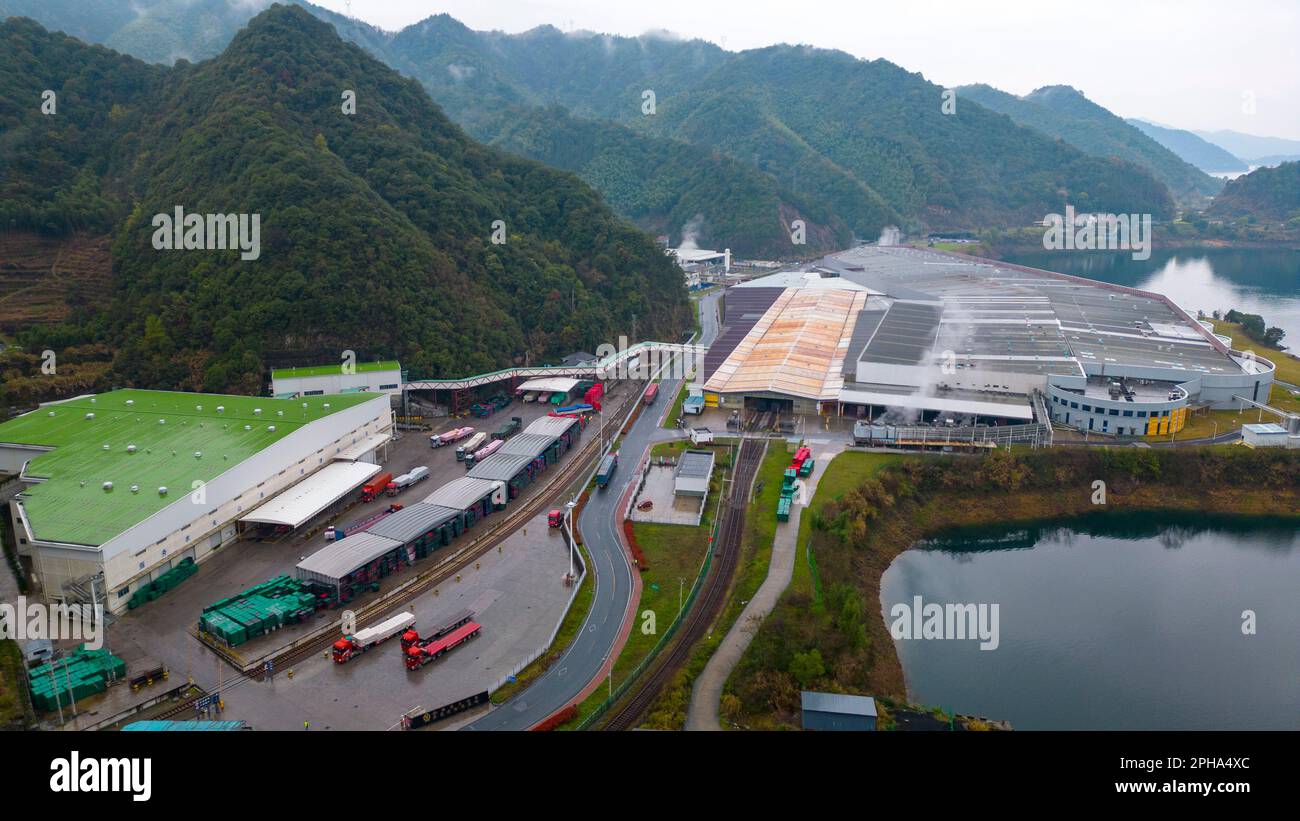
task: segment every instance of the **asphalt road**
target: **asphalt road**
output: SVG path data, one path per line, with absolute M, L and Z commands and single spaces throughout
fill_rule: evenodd
M 581 629 L 564 655 L 530 686 L 488 714 L 464 727 L 469 730 L 525 730 L 575 701 L 579 694 L 600 672 L 619 635 L 632 587 L 632 571 L 618 537 L 618 504 L 634 475 L 633 470 L 655 437 L 658 421 L 665 408 L 660 404 L 648 412 L 643 412 L 620 446 L 619 470 L 606 490 L 593 492 L 579 517 L 579 526 L 589 555 L 595 584 L 592 606 Z M 701 335 L 696 343 L 708 346 L 718 334 L 718 292 L 700 299 Z M 660 403 L 675 401 L 682 380 L 662 380 Z

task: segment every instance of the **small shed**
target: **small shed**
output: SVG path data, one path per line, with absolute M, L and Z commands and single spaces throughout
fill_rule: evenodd
M 801 697 L 802 728 L 806 730 L 827 731 L 876 731 L 877 715 L 876 703 L 872 697 L 807 691 L 802 691 Z
M 1287 446 L 1288 430 L 1277 423 L 1265 423 L 1263 424 L 1247 424 L 1242 426 L 1242 435 L 1244 444 L 1251 447 L 1283 447 Z
M 674 494 L 684 496 L 707 496 L 715 455 L 711 451 L 693 450 L 685 450 L 679 459 L 675 469 Z

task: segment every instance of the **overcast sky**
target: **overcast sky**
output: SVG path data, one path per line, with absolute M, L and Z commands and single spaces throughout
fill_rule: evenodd
M 1190 129 L 1230 129 L 1256 134 L 1300 139 L 1300 0 L 1093 0 L 1089 2 L 1028 2 L 1024 0 L 902 0 L 886 3 L 865 0 L 436 0 L 351 0 L 351 15 L 391 31 L 444 11 L 472 28 L 521 32 L 542 24 L 633 36 L 656 28 L 706 39 L 733 51 L 786 41 L 842 50 L 863 58 L 884 58 L 944 86 L 983 82 L 1019 95 L 1051 83 L 1071 85 L 1117 114 Z M 314 0 L 318 4 L 345 13 L 347 0 Z

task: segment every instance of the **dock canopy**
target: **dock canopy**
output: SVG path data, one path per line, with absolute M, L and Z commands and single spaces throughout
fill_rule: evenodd
M 390 440 L 390 434 L 376 434 L 368 437 L 341 451 L 333 458 L 337 461 L 356 461 L 363 458 Z
M 845 389 L 840 394 L 839 398 L 842 403 L 943 412 L 964 415 L 986 416 L 1021 420 L 1028 422 L 1033 420 L 1033 412 L 1024 396 L 1014 397 L 1014 401 L 1004 402 L 959 398 L 945 398 L 915 394 L 903 394 L 886 392 Z
M 279 525 L 297 528 L 355 489 L 380 471 L 379 466 L 366 463 L 339 461 L 329 464 L 295 485 L 287 489 L 241 518 L 240 522 Z
M 297 565 L 297 577 L 304 581 L 317 581 L 336 586 L 348 575 L 401 546 L 402 542 L 363 531 L 334 542 L 305 559 Z
M 541 377 L 527 380 L 517 388 L 517 392 L 569 393 L 576 387 L 580 380 L 567 377 Z
M 422 503 L 416 503 L 405 507 L 401 510 L 386 517 L 366 530 L 367 533 L 392 539 L 404 544 L 412 541 L 450 520 L 461 516 L 462 511 L 450 508 Z
M 423 500 L 426 504 L 442 506 L 456 510 L 468 510 L 497 490 L 503 494 L 504 482 L 473 478 L 466 476 L 452 481 L 436 490 Z M 501 500 L 504 504 L 504 495 Z

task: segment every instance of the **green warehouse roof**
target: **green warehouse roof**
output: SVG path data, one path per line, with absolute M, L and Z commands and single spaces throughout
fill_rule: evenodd
M 0 425 L 0 442 L 53 447 L 30 460 L 26 475 L 47 479 L 24 490 L 24 504 L 32 531 L 41 540 L 100 545 L 189 493 L 195 480 L 208 482 L 302 426 L 380 395 L 372 393 L 309 397 L 289 400 L 255 397 L 139 390 L 120 390 L 48 405 Z M 110 493 L 101 488 L 108 480 L 114 484 Z M 157 492 L 161 485 L 170 489 L 165 497 Z
M 301 378 L 342 374 L 342 363 L 331 364 L 291 368 L 275 369 L 271 372 L 273 379 Z M 380 361 L 367 363 L 356 363 L 355 368 L 355 373 L 364 373 L 382 371 L 400 371 L 399 361 Z

